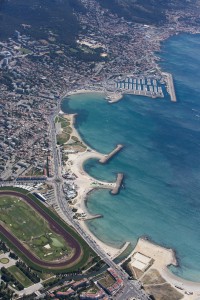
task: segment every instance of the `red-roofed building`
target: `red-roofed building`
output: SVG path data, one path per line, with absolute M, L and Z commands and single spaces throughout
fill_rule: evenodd
M 81 293 L 80 298 L 82 300 L 102 300 L 100 299 L 104 300 L 108 300 L 108 297 L 107 297 L 102 289 L 101 289 L 95 293 L 85 292 Z
M 52 293 L 47 296 L 50 296 L 52 298 L 54 298 L 56 296 Z
M 71 296 L 75 294 L 75 291 L 74 290 L 70 288 L 71 289 L 69 289 L 65 292 L 60 292 L 62 291 L 57 292 L 56 295 L 58 298 L 65 298 L 67 296 Z
M 87 279 L 82 279 L 82 280 L 75 282 L 72 286 L 73 289 L 75 290 L 81 287 L 84 287 L 88 285 L 88 283 Z
M 112 277 L 115 281 L 111 286 L 105 286 L 103 285 L 99 282 L 98 282 L 101 287 L 109 294 L 111 295 L 115 295 L 122 287 L 123 289 L 123 281 L 119 276 L 115 270 L 111 268 L 110 268 L 107 270 L 108 272 Z

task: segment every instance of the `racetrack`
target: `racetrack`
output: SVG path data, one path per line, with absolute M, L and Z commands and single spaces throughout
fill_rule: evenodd
M 82 255 L 83 250 L 81 246 L 77 240 L 64 228 L 51 217 L 46 211 L 27 195 L 18 192 L 12 191 L 8 191 L 0 191 L 0 196 L 13 196 L 18 197 L 22 199 L 30 206 L 36 211 L 48 222 L 51 229 L 55 232 L 63 237 L 68 244 L 74 251 L 74 255 L 67 260 L 63 261 L 48 262 L 42 260 L 37 257 L 28 249 L 9 231 L 0 224 L 0 232 L 25 256 L 31 261 L 35 264 L 41 267 L 49 269 L 62 269 L 70 267 L 74 265 L 78 262 Z

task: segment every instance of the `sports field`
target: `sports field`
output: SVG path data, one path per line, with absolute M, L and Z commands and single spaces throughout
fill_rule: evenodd
M 49 223 L 36 212 L 36 211 L 20 198 L 12 196 L 0 196 L 0 221 L 4 223 L 7 228 L 10 231 L 22 242 L 38 257 L 43 260 L 50 261 L 60 259 L 64 257 L 68 258 L 73 255 L 73 250 L 67 243 L 64 238 L 60 235 L 55 233 L 50 227 Z
M 0 187 L 0 238 L 27 264 L 31 267 L 41 272 L 45 272 L 49 273 L 50 269 L 52 273 L 69 272 L 76 271 L 82 269 L 88 262 L 92 258 L 96 255 L 88 245 L 74 229 L 63 221 L 60 217 L 47 207 L 33 195 L 26 190 L 16 187 Z

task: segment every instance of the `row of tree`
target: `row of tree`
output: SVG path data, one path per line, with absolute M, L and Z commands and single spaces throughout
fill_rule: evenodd
M 26 264 L 21 261 L 18 261 L 16 264 L 16 265 L 30 280 L 34 283 L 36 283 L 40 282 L 40 279 L 37 273 L 33 272 Z
M 5 267 L 2 267 L 1 270 L 2 275 L 1 278 L 4 282 L 11 284 L 14 284 L 19 291 L 20 289 L 20 291 L 24 289 L 24 286 L 17 280 L 16 279 Z
M 0 251 L 3 251 L 5 253 L 10 251 L 10 250 L 3 241 L 0 240 Z
M 14 292 L 15 291 L 10 290 L 8 287 L 8 283 L 3 283 L 5 282 L 1 281 L 0 286 L 0 299 L 4 300 L 8 300 L 12 299 Z

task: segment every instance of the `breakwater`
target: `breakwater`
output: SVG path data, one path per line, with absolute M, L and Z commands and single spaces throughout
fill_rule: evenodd
M 111 190 L 111 194 L 113 195 L 117 195 L 118 194 L 123 182 L 124 176 L 124 174 L 122 173 L 118 173 L 117 176 L 115 187 Z
M 86 221 L 91 220 L 101 218 L 104 216 L 100 214 L 94 214 L 96 215 L 91 215 L 87 216 L 84 220 L 88 220 Z
M 163 72 L 162 75 L 166 77 L 167 89 L 170 96 L 172 102 L 176 102 L 177 100 L 175 90 L 173 78 L 172 74 L 165 72 Z
M 115 155 L 124 147 L 123 145 L 119 144 L 114 150 L 107 155 L 104 156 L 98 161 L 103 164 L 107 163 L 114 155 Z

